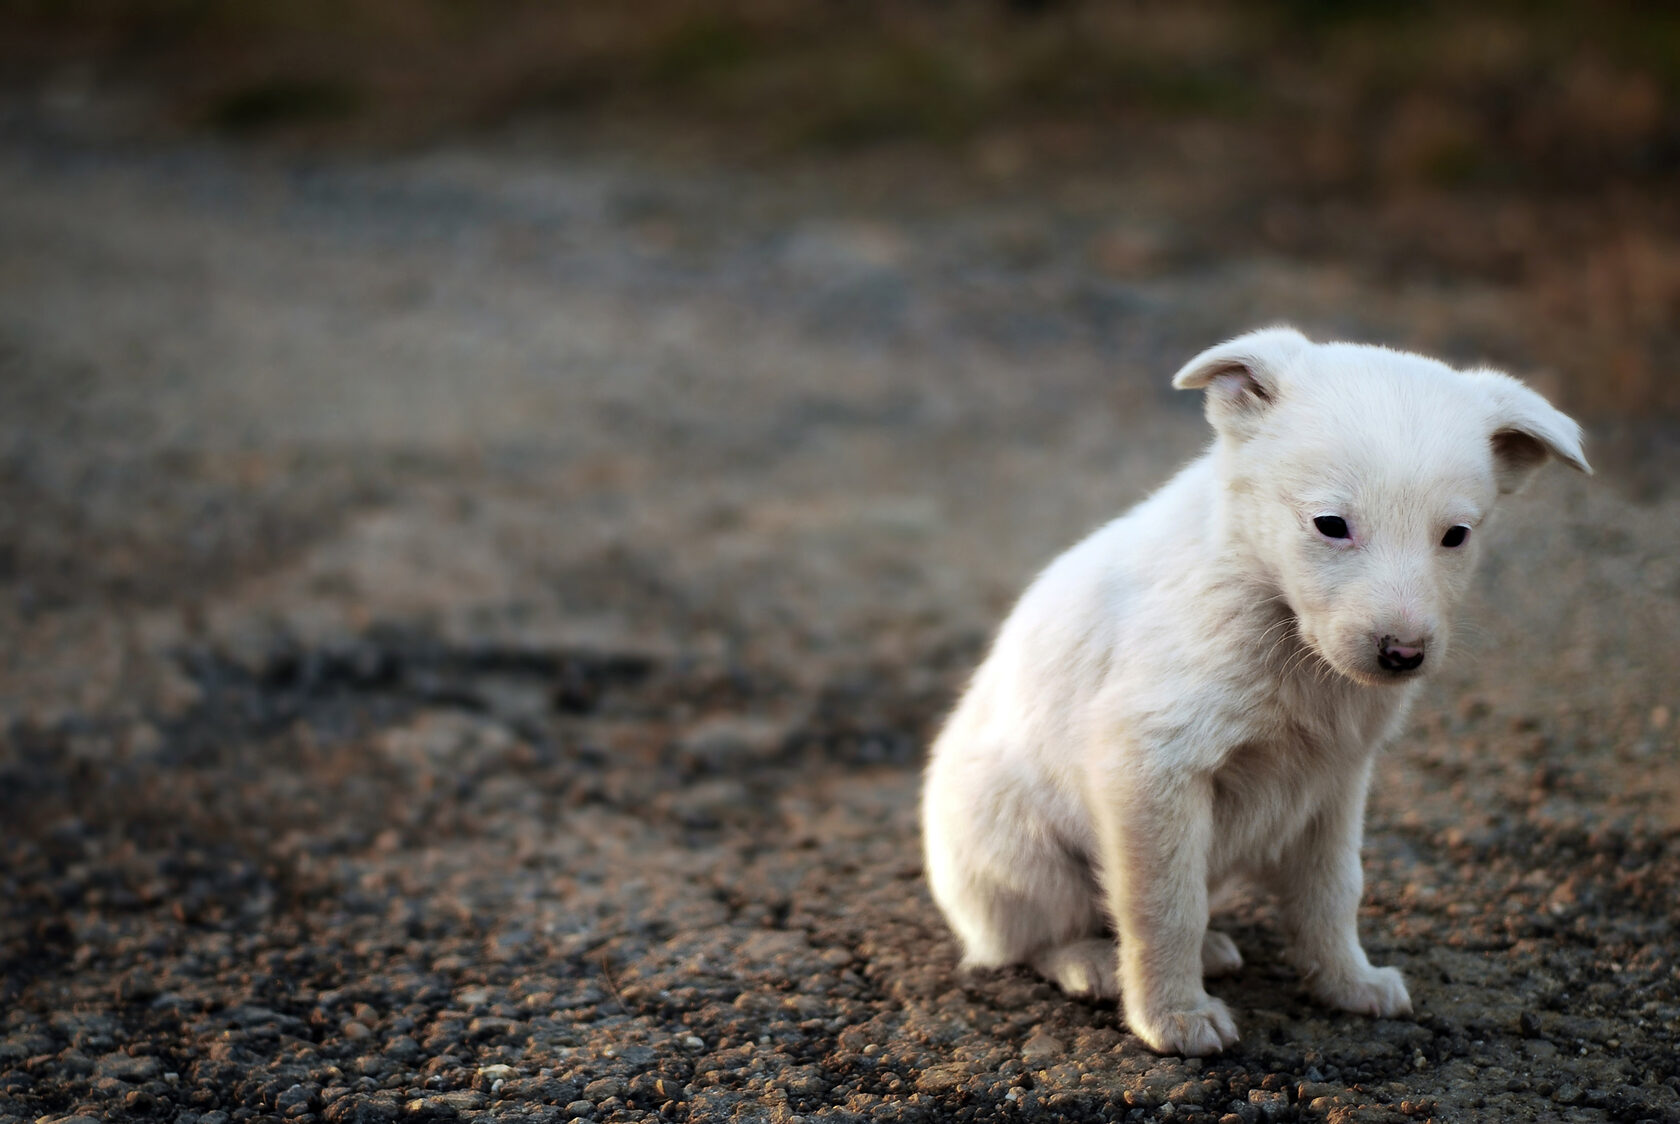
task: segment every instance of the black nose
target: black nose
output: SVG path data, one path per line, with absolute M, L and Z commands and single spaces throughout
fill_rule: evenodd
M 1378 664 L 1384 669 L 1397 672 L 1409 672 L 1415 670 L 1423 663 L 1425 654 L 1422 643 L 1406 644 L 1391 636 L 1383 636 L 1379 642 Z

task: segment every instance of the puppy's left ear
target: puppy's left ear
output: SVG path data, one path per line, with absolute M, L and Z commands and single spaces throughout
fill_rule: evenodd
M 1549 456 L 1554 456 L 1577 470 L 1590 475 L 1593 471 L 1584 456 L 1580 426 L 1549 403 L 1539 394 L 1511 376 L 1491 370 L 1482 369 L 1467 372 L 1468 376 L 1483 382 L 1492 402 L 1490 438 L 1499 492 L 1503 494 L 1515 493 L 1524 487 Z
M 1312 345 L 1299 331 L 1283 326 L 1253 331 L 1208 349 L 1190 360 L 1172 379 L 1174 389 L 1206 389 L 1206 416 L 1217 431 L 1238 433 L 1273 404 L 1281 392 L 1280 374 L 1296 355 Z

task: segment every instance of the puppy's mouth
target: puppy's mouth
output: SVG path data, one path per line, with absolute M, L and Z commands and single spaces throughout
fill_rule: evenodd
M 1362 685 L 1376 687 L 1395 686 L 1418 681 L 1423 677 L 1421 672 L 1392 671 L 1379 668 L 1374 670 L 1350 671 L 1341 671 L 1345 676 Z
M 1320 658 L 1340 675 L 1362 686 L 1373 687 L 1384 687 L 1399 686 L 1420 681 L 1424 678 L 1424 672 L 1420 668 L 1402 669 L 1387 667 L 1377 661 L 1351 661 L 1332 658 L 1319 650 Z
M 1379 661 L 1361 651 L 1358 658 L 1349 658 L 1344 654 L 1338 654 L 1335 646 L 1322 642 L 1290 607 L 1290 627 L 1307 654 L 1295 658 L 1289 666 L 1313 670 L 1315 665 L 1321 665 L 1336 675 L 1363 687 L 1385 687 L 1402 685 L 1422 679 L 1424 672 L 1416 667 L 1406 669 L 1386 667 Z

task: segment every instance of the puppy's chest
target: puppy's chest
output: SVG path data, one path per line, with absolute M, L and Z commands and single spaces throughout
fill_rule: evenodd
M 1382 716 L 1361 708 L 1349 713 L 1313 714 L 1311 722 L 1287 713 L 1252 716 L 1260 720 L 1233 724 L 1233 741 L 1212 773 L 1215 830 L 1232 856 L 1258 855 L 1296 837 L 1326 802 L 1356 783 L 1376 745 Z

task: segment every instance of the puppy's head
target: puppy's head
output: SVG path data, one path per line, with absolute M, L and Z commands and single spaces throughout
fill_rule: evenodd
M 1514 378 L 1488 370 L 1459 371 L 1424 357 L 1373 346 L 1313 343 L 1291 328 L 1273 328 L 1240 337 L 1198 355 L 1174 377 L 1174 387 L 1205 390 L 1208 419 L 1217 431 L 1225 540 L 1259 579 L 1279 590 L 1296 618 L 1301 636 L 1335 671 L 1362 684 L 1401 683 L 1438 664 L 1449 640 L 1450 611 L 1463 593 L 1479 550 L 1482 526 L 1500 495 L 1515 492 L 1552 455 L 1587 473 L 1578 425 Z

